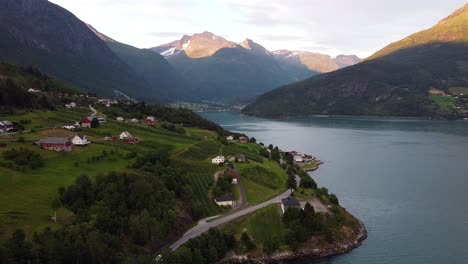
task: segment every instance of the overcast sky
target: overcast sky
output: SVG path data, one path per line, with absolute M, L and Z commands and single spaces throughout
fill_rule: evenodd
M 271 50 L 283 49 L 316 51 L 332 55 L 345 54 L 356 54 L 362 57 L 368 56 L 391 42 L 398 40 L 410 34 L 432 26 L 458 8 L 465 4 L 468 0 L 295 0 L 116 0 L 50 0 L 69 10 L 82 20 L 93 25 L 96 29 L 114 39 L 141 48 L 148 48 L 179 39 L 182 35 L 208 31 L 239 43 L 246 38 L 250 38 Z

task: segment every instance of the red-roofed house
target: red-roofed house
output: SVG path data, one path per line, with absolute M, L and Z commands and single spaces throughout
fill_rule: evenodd
M 93 119 L 93 117 L 84 117 L 81 121 L 81 126 L 85 128 L 91 128 L 91 122 Z
M 152 116 L 148 116 L 145 121 L 146 124 L 151 125 L 155 123 L 156 123 L 156 118 Z

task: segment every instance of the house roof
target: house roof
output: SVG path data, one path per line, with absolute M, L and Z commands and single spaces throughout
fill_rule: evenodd
M 133 136 L 127 131 L 123 131 L 125 132 L 122 132 L 120 136 L 123 137 L 131 138 Z
M 84 140 L 86 137 L 83 133 L 79 133 L 75 136 L 78 136 L 80 139 Z
M 66 144 L 69 140 L 69 138 L 67 137 L 47 137 L 49 138 L 42 139 L 40 142 L 44 144 Z
M 10 121 L 6 120 L 4 121 L 0 121 L 0 124 L 3 125 L 9 125 L 10 126 L 14 124 Z
M 294 197 L 289 196 L 289 197 L 282 199 L 281 201 L 284 206 L 300 206 L 300 202 Z
M 82 119 L 82 123 L 85 123 L 90 122 L 95 118 L 93 117 L 89 116 L 91 117 L 85 117 Z
M 221 202 L 234 201 L 236 200 L 234 196 L 232 195 L 226 195 L 222 196 L 215 198 L 216 203 L 217 202 Z

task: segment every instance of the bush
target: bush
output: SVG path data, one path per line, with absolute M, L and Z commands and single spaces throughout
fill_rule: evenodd
M 8 150 L 3 153 L 3 157 L 7 160 L 14 162 L 16 166 L 22 167 L 26 167 L 26 166 L 32 169 L 41 168 L 44 164 L 43 158 L 38 154 L 28 149 L 22 148 L 18 149 L 20 150 L 14 149 Z

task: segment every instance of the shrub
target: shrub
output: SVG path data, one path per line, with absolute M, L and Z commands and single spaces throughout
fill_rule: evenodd
M 8 150 L 3 153 L 5 160 L 13 161 L 17 166 L 21 167 L 25 167 L 27 166 L 32 169 L 35 169 L 43 166 L 44 164 L 43 158 L 38 154 L 28 149 L 22 148 L 18 149 L 20 150 L 14 149 Z

